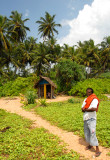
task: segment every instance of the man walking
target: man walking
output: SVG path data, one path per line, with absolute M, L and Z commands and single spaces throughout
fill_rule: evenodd
M 86 148 L 86 149 L 90 149 L 94 146 L 96 146 L 96 155 L 94 156 L 98 157 L 101 153 L 99 150 L 97 137 L 96 136 L 96 112 L 98 111 L 99 101 L 99 100 L 93 92 L 93 89 L 91 88 L 87 88 L 86 93 L 87 93 L 87 97 L 84 101 L 82 107 L 82 112 L 84 112 L 83 116 L 84 124 L 84 130 L 85 138 L 88 144 L 89 144 Z

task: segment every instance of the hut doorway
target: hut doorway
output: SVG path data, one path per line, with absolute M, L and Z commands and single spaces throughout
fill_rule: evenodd
M 51 85 L 46 85 L 46 98 L 51 98 Z

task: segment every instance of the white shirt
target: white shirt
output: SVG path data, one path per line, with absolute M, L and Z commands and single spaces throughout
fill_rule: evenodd
M 96 119 L 96 111 L 90 112 L 86 112 L 88 111 L 84 112 L 83 117 L 83 119 L 84 121 L 92 118 Z M 98 100 L 97 99 L 93 99 L 93 100 L 90 105 L 88 109 L 95 108 L 97 108 L 98 102 Z M 87 103 L 85 102 L 87 98 L 85 99 L 84 100 L 82 105 L 82 109 L 85 105 Z

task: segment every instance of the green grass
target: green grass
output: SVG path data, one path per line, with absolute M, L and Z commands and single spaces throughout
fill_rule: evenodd
M 37 103 L 35 103 L 33 104 L 23 105 L 22 108 L 28 111 L 31 111 L 29 110 L 34 109 L 37 105 Z
M 106 155 L 110 156 L 110 152 Z
M 65 145 L 61 145 L 61 143 L 60 139 L 56 136 L 47 132 L 45 129 L 41 128 L 32 129 L 31 126 L 32 122 L 21 117 L 15 114 L 10 113 L 3 111 L 5 110 L 0 110 L 0 160 L 46 160 L 77 160 L 79 159 L 79 155 L 76 153 L 72 151 L 69 153 L 67 153 L 67 151 L 65 147 Z M 1 132 L 5 127 L 9 126 L 12 128 L 6 130 L 6 132 Z
M 81 112 L 81 108 L 82 102 L 78 103 L 60 102 L 55 102 L 57 103 L 52 103 L 48 104 L 48 106 L 44 108 L 43 107 L 39 107 L 35 109 L 36 113 L 40 115 L 44 118 L 51 122 L 51 123 L 60 127 L 65 130 L 74 132 L 74 134 L 77 134 L 81 136 L 82 137 L 84 137 L 83 126 L 83 113 Z M 97 136 L 100 143 L 102 145 L 106 147 L 110 147 L 110 101 L 101 101 L 99 108 L 99 112 L 97 114 Z

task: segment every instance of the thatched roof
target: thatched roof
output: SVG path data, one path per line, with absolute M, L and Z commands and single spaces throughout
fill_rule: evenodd
M 53 87 L 57 88 L 57 87 L 49 77 L 46 77 L 40 76 L 40 80 L 35 84 L 35 87 L 37 87 L 39 83 L 42 79 L 45 79 L 48 83 L 49 81 L 49 85 L 50 83 Z

